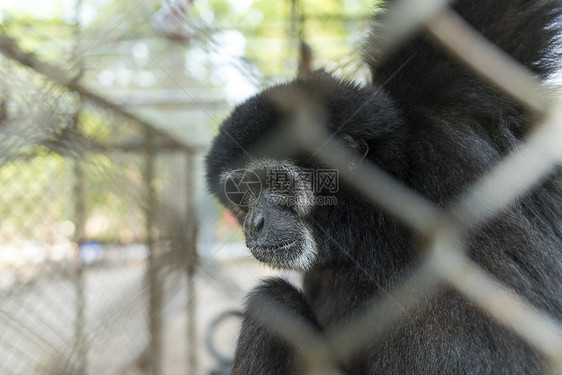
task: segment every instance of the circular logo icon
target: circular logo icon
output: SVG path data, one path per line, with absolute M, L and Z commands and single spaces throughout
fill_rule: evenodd
M 247 206 L 257 200 L 261 193 L 262 189 L 262 184 L 258 175 L 250 170 L 240 169 L 229 173 L 225 180 L 224 188 L 227 199 L 234 204 L 240 206 Z

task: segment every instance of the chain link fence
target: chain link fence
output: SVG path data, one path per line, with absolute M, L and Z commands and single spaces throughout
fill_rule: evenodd
M 81 62 L 99 44 L 78 31 L 77 35 L 85 40 L 68 66 L 48 63 L 52 56 L 45 46 L 42 57 L 28 52 L 7 34 L 0 34 L 1 69 L 0 118 L 0 184 L 5 192 L 0 199 L 2 222 L 0 229 L 0 372 L 8 374 L 74 374 L 201 373 L 202 331 L 208 332 L 207 342 L 217 341 L 212 331 L 195 319 L 197 286 L 210 293 L 200 296 L 202 304 L 226 298 L 239 302 L 252 282 L 245 274 L 256 269 L 235 263 L 228 268 L 213 257 L 228 245 L 219 245 L 203 257 L 195 254 L 197 232 L 216 223 L 196 219 L 196 164 L 202 150 L 179 140 L 140 116 L 82 84 Z M 459 61 L 535 114 L 538 123 L 527 141 L 463 194 L 456 203 L 445 210 L 403 186 L 374 165 L 362 163 L 354 173 L 345 173 L 354 157 L 324 131 L 313 98 L 295 110 L 300 116 L 289 134 L 302 149 L 315 154 L 327 167 L 340 170 L 340 176 L 376 204 L 428 239 L 425 259 L 401 285 L 375 300 L 348 326 L 334 328 L 321 338 L 289 314 L 263 300 L 263 323 L 294 345 L 307 347 L 310 373 L 325 373 L 334 359 L 343 360 L 399 324 L 411 308 L 446 283 L 540 351 L 554 374 L 562 372 L 562 329 L 560 322 L 496 280 L 463 252 L 466 231 L 478 229 L 554 169 L 562 157 L 562 107 L 531 73 L 495 48 L 453 12 L 444 0 L 410 1 L 396 2 L 397 11 L 386 22 L 387 35 L 380 43 L 381 59 L 419 29 Z M 222 48 L 204 26 L 189 23 L 211 50 Z M 240 60 L 238 69 L 258 80 L 262 79 L 248 62 Z M 124 39 L 117 23 L 111 25 L 113 40 Z M 179 328 L 183 331 L 178 342 L 163 339 Z M 213 349 L 227 372 L 229 356 Z M 127 13 L 131 18 L 144 15 L 142 6 Z M 291 38 L 302 39 L 302 32 L 294 23 Z M 199 111 L 206 113 L 209 106 L 194 98 Z M 293 22 L 304 17 L 294 9 Z M 169 326 L 180 315 L 183 323 Z M 171 351 L 178 362 L 169 361 Z M 103 64 L 95 59 L 86 64 Z
M 382 60 L 419 29 L 432 41 L 462 64 L 518 102 L 538 119 L 532 132 L 521 147 L 516 148 L 447 208 L 439 206 L 419 195 L 373 164 L 364 163 L 352 174 L 347 168 L 354 160 L 354 155 L 323 128 L 323 119 L 328 118 L 314 98 L 305 98 L 295 89 L 296 101 L 285 91 L 278 95 L 274 92 L 267 97 L 292 114 L 290 129 L 278 138 L 295 140 L 299 148 L 313 155 L 326 167 L 338 170 L 341 177 L 374 203 L 427 239 L 423 260 L 406 280 L 374 301 L 348 325 L 333 328 L 320 335 L 290 311 L 281 309 L 276 301 L 265 298 L 258 299 L 259 305 L 255 318 L 294 347 L 303 348 L 308 373 L 338 373 L 335 363 L 346 363 L 356 353 L 398 326 L 412 310 L 446 285 L 467 298 L 487 314 L 516 334 L 541 353 L 552 373 L 562 373 L 562 326 L 556 318 L 519 295 L 474 261 L 463 250 L 468 233 L 482 229 L 498 214 L 558 168 L 562 155 L 561 105 L 535 75 L 490 43 L 442 0 L 406 1 L 397 2 L 379 30 L 386 30 L 385 36 L 378 35 L 378 59 Z M 278 145 L 273 141 L 259 147 L 275 149 Z M 362 266 L 357 263 L 358 273 Z
M 163 131 L 112 100 L 95 92 L 81 81 L 101 64 L 94 59 L 84 60 L 95 49 L 95 40 L 84 44 L 78 35 L 72 43 L 73 26 L 54 24 L 51 29 L 29 24 L 27 30 L 42 30 L 26 40 L 33 45 L 35 36 L 42 41 L 39 54 L 27 52 L 11 35 L 8 28 L 18 35 L 19 28 L 2 25 L 0 36 L 0 104 L 3 110 L 0 125 L 0 184 L 4 193 L 0 199 L 2 222 L 0 230 L 0 373 L 5 374 L 112 374 L 161 373 L 165 322 L 185 311 L 184 335 L 177 335 L 181 340 L 175 343 L 185 359 L 169 371 L 184 373 L 196 363 L 186 361 L 195 341 L 193 266 L 196 262 L 195 244 L 196 224 L 194 209 L 194 162 L 200 151 Z M 70 37 L 71 42 L 54 39 L 58 36 Z M 60 63 L 70 56 L 70 63 Z M 51 64 L 53 53 L 58 60 Z

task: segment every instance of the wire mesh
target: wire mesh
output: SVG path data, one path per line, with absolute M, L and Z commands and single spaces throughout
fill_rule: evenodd
M 49 64 L 49 50 L 40 56 L 24 52 L 13 39 L 0 34 L 0 49 L 6 58 L 0 62 L 3 87 L 21 96 L 0 142 L 0 185 L 13 185 L 0 199 L 1 228 L 0 343 L 3 353 L 0 372 L 8 374 L 47 373 L 75 374 L 96 373 L 196 373 L 201 353 L 193 346 L 197 336 L 193 312 L 197 298 L 221 300 L 225 296 L 240 301 L 246 289 L 236 275 L 229 276 L 212 256 L 198 257 L 193 246 L 197 228 L 193 198 L 193 157 L 199 150 L 157 128 L 153 124 L 81 83 L 79 60 L 64 66 Z M 400 324 L 413 308 L 447 285 L 460 293 L 540 351 L 548 361 L 553 373 L 562 372 L 562 325 L 548 313 L 526 301 L 469 258 L 462 250 L 467 231 L 479 229 L 560 164 L 562 133 L 560 117 L 562 108 L 531 73 L 486 41 L 441 0 L 398 1 L 394 18 L 387 19 L 385 38 L 379 43 L 381 60 L 419 28 L 460 62 L 536 114 L 537 126 L 526 142 L 467 190 L 447 209 L 435 205 L 372 164 L 363 163 L 352 174 L 345 171 L 355 156 L 322 128 L 323 114 L 312 98 L 304 98 L 298 105 L 282 96 L 274 99 L 297 114 L 288 134 L 279 135 L 277 142 L 292 140 L 293 150 L 306 149 L 327 166 L 338 170 L 345 181 L 428 240 L 424 259 L 399 286 L 371 302 L 349 325 L 334 328 L 321 337 L 287 311 L 266 300 L 259 301 L 261 322 L 294 346 L 304 347 L 310 373 L 338 373 L 333 364 L 346 359 Z M 177 356 L 189 359 L 186 364 L 163 371 L 163 352 L 178 350 L 160 338 L 168 328 L 162 324 L 186 312 L 188 316 L 180 326 L 188 349 Z M 94 51 L 119 49 L 105 41 L 127 39 L 119 30 L 122 20 L 115 16 L 107 27 L 110 38 L 96 38 L 86 29 L 75 52 L 83 59 Z M 200 35 L 208 50 L 221 53 L 221 43 L 210 33 L 208 25 L 191 22 L 186 35 Z M 266 80 L 247 60 L 234 60 L 237 68 L 257 83 Z M 147 5 L 119 12 L 129 20 L 147 14 Z M 182 86 L 154 56 L 151 61 L 182 90 Z M 81 116 L 95 117 L 93 129 L 80 129 Z M 203 283 L 216 294 L 210 296 L 194 296 Z M 87 60 L 89 66 L 104 66 L 99 56 Z M 184 90 L 201 111 L 208 115 L 206 107 Z M 171 16 L 188 22 L 185 13 Z M 302 30 L 293 30 L 293 38 L 302 37 Z M 261 144 L 262 149 L 276 148 L 275 144 Z
M 398 325 L 412 308 L 443 288 L 443 282 L 452 287 L 542 353 L 553 373 L 562 372 L 562 325 L 548 313 L 534 306 L 468 257 L 463 250 L 466 233 L 485 224 L 559 166 L 561 154 L 560 104 L 549 100 L 541 83 L 523 67 L 487 41 L 460 17 L 443 1 L 398 1 L 384 28 L 389 33 L 383 36 L 378 53 L 382 59 L 415 30 L 422 26 L 425 33 L 472 70 L 536 113 L 540 119 L 523 146 L 514 151 L 472 186 L 448 209 L 441 208 L 412 191 L 374 165 L 364 163 L 354 173 L 346 172 L 346 168 L 354 159 L 354 154 L 336 141 L 322 127 L 327 116 L 317 104 L 314 98 L 292 97 L 285 92 L 271 97 L 282 108 L 289 108 L 293 116 L 288 136 L 328 167 L 337 169 L 342 177 L 376 204 L 431 240 L 426 250 L 428 255 L 412 274 L 395 289 L 387 291 L 387 295 L 377 299 L 347 326 L 334 329 L 328 332 L 325 339 L 319 338 L 312 328 L 303 326 L 303 322 L 281 307 L 274 308 L 276 301 L 264 299 L 257 304 L 260 308 L 254 316 L 269 329 L 282 337 L 292 346 L 300 347 L 304 341 L 304 359 L 311 361 L 310 373 L 325 373 L 325 363 L 344 363 L 360 350 Z M 265 148 L 276 146 L 269 144 Z

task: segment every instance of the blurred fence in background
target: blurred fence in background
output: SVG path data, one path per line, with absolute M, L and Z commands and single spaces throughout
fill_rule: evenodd
M 3 358 L 0 362 L 0 372 L 7 374 L 53 373 L 62 374 L 98 373 L 121 373 L 137 361 L 146 362 L 153 373 L 158 373 L 163 321 L 187 306 L 189 310 L 186 336 L 195 341 L 193 314 L 193 275 L 195 262 L 194 164 L 197 150 L 178 141 L 131 114 L 107 103 L 67 76 L 68 72 L 59 70 L 22 51 L 13 40 L 1 35 L 0 42 L 3 53 L 12 60 L 3 59 L 2 88 L 7 116 L 2 123 L 0 166 L 2 225 L 0 229 L 0 346 Z M 34 71 L 22 69 L 21 65 L 31 66 Z
M 182 312 L 185 317 L 184 334 L 174 336 L 184 341 L 177 344 L 183 359 L 171 372 L 184 373 L 197 363 L 189 354 L 195 346 L 195 305 L 193 275 L 196 262 L 195 239 L 197 222 L 194 208 L 195 186 L 194 165 L 198 150 L 137 116 L 105 95 L 93 92 L 84 82 L 112 63 L 99 63 L 109 51 L 129 42 L 125 36 L 111 31 L 96 38 L 81 32 L 80 23 L 45 25 L 38 21 L 25 24 L 4 25 L 0 37 L 0 84 L 2 116 L 0 126 L 0 184 L 3 192 L 0 202 L 1 221 L 0 234 L 0 373 L 5 374 L 84 374 L 161 373 L 165 323 Z M 34 46 L 22 50 L 22 42 L 12 38 L 22 30 L 32 33 L 24 41 Z

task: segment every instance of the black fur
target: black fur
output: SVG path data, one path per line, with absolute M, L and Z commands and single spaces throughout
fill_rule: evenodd
M 380 31 L 375 27 L 365 50 L 366 61 L 372 66 L 373 86 L 362 87 L 336 80 L 322 73 L 269 89 L 237 107 L 221 128 L 207 159 L 207 175 L 210 189 L 228 206 L 219 178 L 222 173 L 245 166 L 259 147 L 260 143 L 277 135 L 289 114 L 271 98 L 290 90 L 313 97 L 320 102 L 327 114 L 326 125 L 329 130 L 365 142 L 369 151 L 366 158 L 437 204 L 445 207 L 520 144 L 533 124 L 531 115 L 496 89 L 465 70 L 422 36 L 414 38 L 379 65 L 370 51 Z M 315 267 L 305 275 L 304 295 L 278 282 L 268 282 L 252 292 L 270 296 L 320 329 L 326 330 L 345 323 L 368 301 L 396 284 L 419 258 L 419 244 L 409 230 L 397 220 L 368 204 L 350 188 L 337 192 L 337 206 L 316 206 L 306 220 L 313 230 L 319 253 Z M 354 374 L 534 374 L 545 370 L 543 361 L 535 351 L 498 323 L 488 318 L 468 301 L 446 288 L 414 311 L 390 333 L 345 365 L 346 370 Z M 474 260 L 540 309 L 562 321 L 562 172 L 558 169 L 487 224 L 469 236 L 467 250 Z M 562 9 L 562 1 L 528 1 L 522 0 L 462 1 L 455 2 L 455 9 L 490 40 L 545 80 L 554 73 L 561 61 L 557 55 Z M 298 373 L 294 351 L 254 319 L 250 297 L 235 359 L 234 374 L 281 374 Z M 298 154 L 290 156 L 298 165 L 308 169 L 320 167 L 313 158 Z M 282 152 L 276 150 L 267 157 L 283 157 Z
M 303 371 L 302 353 L 306 348 L 289 345 L 276 335 L 272 334 L 266 329 L 260 319 L 263 312 L 262 303 L 269 303 L 274 308 L 282 309 L 298 318 L 302 318 L 302 322 L 309 324 L 317 333 L 322 330 L 311 308 L 303 295 L 287 282 L 277 278 L 265 281 L 251 292 L 247 299 L 246 306 L 246 312 L 239 339 L 245 345 L 238 345 L 235 354 L 235 358 L 244 360 L 236 360 L 233 366 L 232 374 L 284 374 L 299 373 Z

